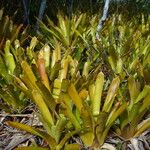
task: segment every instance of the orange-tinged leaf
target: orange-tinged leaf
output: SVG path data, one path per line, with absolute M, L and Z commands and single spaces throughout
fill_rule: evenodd
M 40 76 L 43 83 L 47 88 L 50 92 L 50 87 L 48 78 L 45 68 L 45 60 L 43 58 L 39 58 L 37 63 Z

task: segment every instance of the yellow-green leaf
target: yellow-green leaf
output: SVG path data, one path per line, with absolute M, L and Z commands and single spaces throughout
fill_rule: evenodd
M 42 138 L 47 141 L 50 147 L 53 148 L 54 148 L 56 143 L 52 137 L 49 136 L 51 135 L 49 135 L 45 132 L 38 129 L 35 129 L 35 128 L 28 125 L 23 124 L 18 122 L 8 121 L 7 123 L 8 125 L 18 129 L 26 131 L 34 135 L 36 135 Z
M 104 105 L 102 110 L 106 112 L 109 112 L 111 109 L 112 105 L 114 101 L 114 99 L 116 95 L 116 93 L 119 87 L 120 81 L 119 77 L 117 77 L 114 79 L 113 80 L 111 84 L 107 93 L 108 93 L 105 100 Z
M 34 146 L 29 146 L 31 147 L 20 147 L 14 149 L 16 150 L 50 150 L 47 148 Z
M 150 91 L 150 86 L 149 85 L 145 85 L 144 89 L 143 90 L 138 96 L 135 102 L 136 103 L 137 103 L 142 99 L 146 97 L 148 93 L 149 95 Z
M 140 113 L 144 111 L 146 109 L 150 107 L 150 94 L 146 97 L 145 98 L 143 101 L 143 104 L 141 106 L 139 111 Z
M 130 95 L 131 100 L 130 103 L 129 109 L 131 109 L 135 102 L 136 98 L 137 98 L 139 93 L 139 88 L 138 90 L 137 84 L 133 77 L 131 75 L 128 79 L 128 87 Z
M 53 119 L 51 114 L 49 110 L 42 97 L 38 91 L 34 90 L 33 89 L 32 95 L 35 102 L 39 108 L 40 111 L 42 115 L 45 119 L 49 125 L 54 125 Z
M 122 114 L 127 107 L 127 104 L 125 103 L 120 106 L 120 107 L 118 106 L 119 104 L 118 104 L 115 106 L 116 108 L 113 109 L 112 112 L 109 115 L 108 119 L 107 118 L 106 127 L 108 127 L 108 128 L 111 127 L 111 125 L 114 123 L 114 121 Z M 119 108 L 118 108 L 119 107 Z
M 85 146 L 88 147 L 92 146 L 92 145 L 94 141 L 94 133 L 92 132 L 87 132 L 82 134 L 81 133 L 80 137 L 82 140 Z
M 149 118 L 145 120 L 140 124 L 139 124 L 136 130 L 136 132 L 134 136 L 135 137 L 137 137 L 138 136 L 146 130 L 150 128 L 150 118 Z
M 80 145 L 76 143 L 72 144 L 69 144 L 65 145 L 65 146 L 64 150 L 80 150 Z
M 79 96 L 78 92 L 77 92 L 75 87 L 72 83 L 68 89 L 68 93 L 71 98 L 79 111 L 80 113 L 81 111 L 81 110 L 83 106 L 81 98 Z
M 100 72 L 97 77 L 96 80 L 95 86 L 95 90 L 93 99 L 92 103 L 93 111 L 92 109 L 93 112 L 94 117 L 95 116 L 99 115 L 101 104 L 101 99 L 102 93 L 104 82 L 104 74 L 101 72 Z
M 27 78 L 28 82 L 30 82 L 34 90 L 37 86 L 36 83 L 36 81 L 37 81 L 35 76 L 34 73 L 33 73 L 31 68 L 26 61 L 22 61 L 21 65 L 24 72 L 25 77 Z
M 37 38 L 35 37 L 33 37 L 30 44 L 30 49 L 32 49 L 32 51 L 35 47 L 37 43 Z

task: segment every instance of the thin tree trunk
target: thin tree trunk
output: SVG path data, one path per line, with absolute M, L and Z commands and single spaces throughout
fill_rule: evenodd
M 99 41 L 100 39 L 100 35 L 99 35 L 101 30 L 102 30 L 103 25 L 107 17 L 109 6 L 110 0 L 105 0 L 105 3 L 103 11 L 103 15 L 99 22 L 99 23 L 97 27 L 96 37 Z
M 69 0 L 67 1 L 68 5 L 67 3 L 68 7 L 68 13 L 70 20 L 72 18 L 73 8 L 73 0 Z
M 38 16 L 38 19 L 42 20 L 43 18 L 46 7 L 47 0 L 41 0 L 40 8 Z M 38 33 L 39 27 L 39 21 L 37 21 L 36 26 L 36 30 Z
M 29 10 L 30 2 L 30 0 L 23 0 L 22 3 L 23 1 L 24 13 L 24 24 L 29 24 L 30 23 L 29 18 L 29 12 L 30 8 Z
M 92 0 L 90 0 L 90 12 L 93 13 L 93 8 L 92 3 L 93 5 Z

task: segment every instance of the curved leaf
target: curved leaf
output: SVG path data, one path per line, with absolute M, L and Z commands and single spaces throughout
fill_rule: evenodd
M 19 128 L 18 129 L 26 131 L 34 135 L 36 135 L 42 138 L 47 141 L 50 147 L 53 148 L 55 147 L 56 143 L 52 137 L 49 136 L 51 135 L 49 135 L 45 132 L 42 131 L 38 129 L 35 129 L 35 128 L 28 125 L 27 125 L 17 122 L 8 121 L 7 124 L 15 128 Z

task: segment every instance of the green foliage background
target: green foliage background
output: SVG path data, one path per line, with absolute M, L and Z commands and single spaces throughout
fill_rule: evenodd
M 47 8 L 45 13 L 47 14 L 43 21 L 39 20 L 40 26 L 39 33 L 35 32 L 34 27 L 40 5 L 40 1 L 36 0 L 31 0 L 30 9 L 31 32 L 27 31 L 23 26 L 15 25 L 11 19 L 18 23 L 22 22 L 23 15 L 23 6 L 21 1 L 13 0 L 15 1 L 1 1 L 1 5 L 11 17 L 1 17 L 0 22 L 0 32 L 0 93 L 1 101 L 0 108 L 6 112 L 10 113 L 21 113 L 22 109 L 33 103 L 36 110 L 36 114 L 42 124 L 42 128 L 38 126 L 34 127 L 14 121 L 8 121 L 7 124 L 18 129 L 24 130 L 45 140 L 47 144 L 45 148 L 31 147 L 28 149 L 55 149 L 57 150 L 74 148 L 78 150 L 82 146 L 96 149 L 101 148 L 108 138 L 110 138 L 110 134 L 116 135 L 132 143 L 132 139 L 138 139 L 142 133 L 150 127 L 150 118 L 149 114 L 150 102 L 150 82 L 149 78 L 150 74 L 150 26 L 149 24 L 150 20 L 148 8 L 150 4 L 145 1 L 112 1 L 109 11 L 109 17 L 105 22 L 102 30 L 100 40 L 96 39 L 96 31 L 98 22 L 100 18 L 103 6 L 103 1 L 98 1 L 76 0 L 72 1 L 58 0 L 52 0 L 47 2 Z M 70 144 L 70 138 L 76 134 L 82 141 L 80 144 L 76 143 Z M 32 31 L 36 36 L 31 36 Z M 71 7 L 69 2 L 73 2 Z

